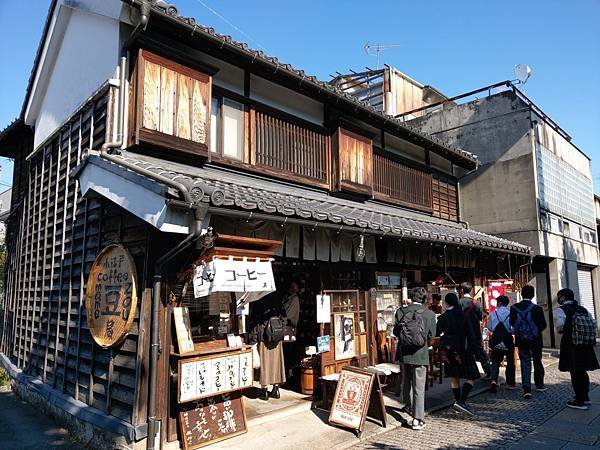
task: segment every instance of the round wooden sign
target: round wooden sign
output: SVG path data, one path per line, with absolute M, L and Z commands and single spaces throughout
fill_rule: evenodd
M 129 252 L 121 245 L 112 244 L 104 248 L 95 260 L 87 281 L 86 300 L 87 319 L 90 332 L 97 344 L 104 348 L 110 347 L 119 343 L 124 339 L 131 327 L 134 319 L 137 305 L 137 284 L 135 264 Z

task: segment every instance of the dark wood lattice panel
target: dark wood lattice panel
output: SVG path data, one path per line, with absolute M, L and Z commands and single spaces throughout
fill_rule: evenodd
M 142 369 L 138 362 L 141 356 L 139 324 L 143 289 L 146 285 L 148 236 L 148 226 L 117 206 L 93 197 L 81 199 L 78 183 L 70 174 L 91 149 L 99 150 L 105 140 L 107 111 L 109 107 L 109 95 L 105 94 L 93 101 L 76 115 L 27 161 L 19 156 L 15 161 L 15 184 L 17 188 L 14 200 L 9 233 L 6 311 L 2 344 L 4 350 L 18 367 L 71 396 L 129 422 L 137 422 L 136 404 L 140 402 L 139 386 Z M 110 242 L 121 242 L 132 254 L 137 267 L 140 305 L 136 313 L 136 319 L 128 337 L 119 345 L 111 349 L 102 349 L 95 344 L 88 330 L 84 299 L 86 282 L 92 263 L 102 248 Z M 32 149 L 30 140 L 23 151 L 26 155 Z
M 457 188 L 456 182 L 449 177 L 447 177 L 441 174 L 435 174 L 434 177 L 432 186 L 433 202 L 433 216 L 454 221 L 458 220 L 458 211 Z

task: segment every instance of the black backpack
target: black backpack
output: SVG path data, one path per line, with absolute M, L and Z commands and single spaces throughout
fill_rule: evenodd
M 500 319 L 496 311 L 495 313 L 499 322 L 496 326 L 493 331 L 492 337 L 489 344 L 490 348 L 499 352 L 506 353 L 514 347 L 513 339 L 511 333 L 507 329 L 505 323 L 498 319 Z
M 284 340 L 285 330 L 285 321 L 279 316 L 272 316 L 267 320 L 265 324 L 264 336 L 266 343 L 277 343 Z
M 409 355 L 413 354 L 425 346 L 427 342 L 427 331 L 425 328 L 425 321 L 423 317 L 424 309 L 421 308 L 416 310 L 405 312 L 400 310 L 402 317 L 397 317 L 393 332 L 398 339 L 398 346 L 399 354 L 404 355 Z

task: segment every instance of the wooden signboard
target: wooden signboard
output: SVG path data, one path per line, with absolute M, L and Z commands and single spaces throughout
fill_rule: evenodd
M 91 334 L 97 344 L 104 348 L 114 346 L 123 340 L 132 326 L 135 316 L 137 304 L 137 274 L 134 262 L 128 251 L 121 245 L 112 244 L 104 248 L 95 260 L 88 277 L 86 293 L 86 305 L 88 326 Z
M 253 376 L 252 349 L 244 350 L 179 360 L 178 365 L 178 399 L 179 403 L 189 402 L 218 394 L 246 388 L 252 386 Z
M 173 314 L 177 338 L 179 354 L 183 355 L 194 351 L 194 343 L 192 339 L 188 307 L 175 307 L 173 310 Z
M 378 375 L 372 371 L 355 367 L 347 366 L 342 369 L 337 386 L 329 418 L 329 423 L 339 425 L 357 430 L 359 437 L 362 432 L 367 415 L 382 421 L 384 427 L 386 427 L 386 411 Z
M 245 433 L 247 431 L 245 410 L 240 390 L 207 398 L 180 406 L 179 419 L 181 434 L 181 440 L 184 450 L 191 450 Z

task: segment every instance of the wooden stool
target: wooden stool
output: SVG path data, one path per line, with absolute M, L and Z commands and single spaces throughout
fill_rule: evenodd
M 329 410 L 329 392 L 335 392 L 339 380 L 340 374 L 338 373 L 331 374 L 320 377 L 321 384 L 322 398 L 322 402 L 321 407 L 326 410 Z

